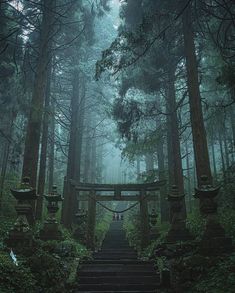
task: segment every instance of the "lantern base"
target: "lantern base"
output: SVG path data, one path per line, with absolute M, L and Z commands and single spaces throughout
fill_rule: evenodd
M 228 253 L 232 252 L 232 239 L 228 237 L 225 236 L 225 231 L 224 229 L 218 221 L 214 217 L 210 217 L 207 220 L 206 228 L 199 246 L 199 250 L 201 254 L 206 255 L 219 255 L 224 253 Z
M 58 224 L 57 222 L 51 222 L 47 221 L 47 223 L 46 221 L 42 230 L 40 230 L 39 234 L 39 238 L 44 241 L 53 240 L 63 240 L 62 233 L 59 229 Z
M 172 243 L 174 243 L 178 241 L 187 241 L 195 239 L 193 237 L 187 228 L 184 226 L 180 227 L 178 226 L 176 227 L 171 227 L 166 237 L 167 242 Z
M 22 250 L 22 248 L 29 248 L 33 246 L 33 236 L 31 230 L 25 231 L 27 232 L 22 231 L 18 231 L 14 229 L 13 228 L 10 232 L 9 230 L 8 236 L 5 241 L 7 247 L 11 248 L 17 251 L 18 250 Z
M 199 250 L 200 254 L 207 256 L 211 256 L 220 255 L 226 253 L 231 253 L 233 250 L 232 243 L 232 239 L 228 237 L 212 237 L 214 238 L 206 239 L 202 239 L 202 240 L 199 245 Z

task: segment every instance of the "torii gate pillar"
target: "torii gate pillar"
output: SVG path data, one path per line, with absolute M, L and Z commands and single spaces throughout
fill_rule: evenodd
M 146 192 L 145 190 L 141 190 L 140 208 L 141 234 L 141 249 L 143 249 L 148 246 L 148 245 L 150 241 L 149 221 L 148 208 L 148 202 L 146 196 Z
M 95 248 L 95 229 L 96 211 L 96 207 L 95 192 L 93 189 L 90 193 L 90 196 L 88 202 L 88 213 L 87 232 L 87 245 L 90 249 L 94 250 Z

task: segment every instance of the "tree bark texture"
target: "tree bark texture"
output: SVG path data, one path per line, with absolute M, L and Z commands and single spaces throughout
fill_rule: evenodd
M 73 90 L 71 100 L 71 114 L 70 131 L 69 146 L 68 157 L 66 182 L 67 186 L 64 190 L 65 190 L 64 199 L 62 209 L 62 216 L 61 220 L 64 225 L 68 228 L 70 228 L 72 223 L 74 208 L 74 204 L 76 204 L 76 200 L 74 192 L 71 192 L 71 187 L 69 187 L 70 183 L 70 180 L 74 178 L 76 171 L 76 164 L 79 162 L 76 162 L 77 156 L 77 145 L 78 137 L 77 139 L 78 133 L 78 124 L 79 102 L 79 71 L 75 70 L 73 74 L 73 83 L 72 81 Z
M 169 78 L 168 83 L 169 89 L 167 98 L 168 112 L 168 113 L 170 121 L 169 128 L 170 126 L 171 145 L 172 143 L 171 149 L 172 153 L 170 157 L 173 160 L 169 163 L 172 165 L 172 172 L 173 174 L 172 183 L 177 186 L 180 193 L 181 194 L 185 193 L 184 192 L 183 170 L 182 167 L 181 150 L 179 132 L 178 126 L 177 109 L 176 103 L 175 88 L 175 75 L 174 70 L 170 69 L 169 70 Z
M 193 28 L 191 14 L 191 7 L 192 6 L 188 5 L 183 14 L 183 24 L 184 44 L 186 61 L 187 79 L 189 97 L 190 113 L 192 131 L 194 151 L 196 165 L 197 179 L 199 186 L 201 185 L 201 176 L 205 175 L 208 177 L 209 183 L 212 183 L 212 179 L 209 156 L 206 134 L 203 117 L 202 109 L 200 92 L 199 88 L 198 71 L 194 38 Z
M 82 80 L 79 73 L 78 69 L 75 69 L 73 76 L 73 91 L 71 101 L 71 122 L 70 129 L 69 150 L 68 154 L 67 175 L 67 185 L 70 181 L 72 179 L 80 183 L 80 171 L 82 144 L 83 121 L 84 117 L 83 110 L 84 112 L 85 98 L 85 91 L 83 96 L 81 89 L 83 85 L 81 84 Z M 69 188 L 65 188 L 66 193 L 64 194 L 64 198 L 62 212 L 62 222 L 66 227 L 70 228 L 78 208 L 78 204 L 77 195 L 75 191 L 69 192 Z
M 169 120 L 168 125 L 169 129 L 170 141 L 171 145 L 168 150 L 172 152 L 169 159 L 172 159 L 167 164 L 170 165 L 171 171 L 170 175 L 174 177 L 170 181 L 172 184 L 177 186 L 180 195 L 184 195 L 184 185 L 183 172 L 181 154 L 181 150 L 179 133 L 178 124 L 177 110 L 175 90 L 175 71 L 173 67 L 168 69 L 168 86 L 167 105 Z M 185 199 L 182 200 L 184 218 L 186 216 L 186 210 Z
M 36 204 L 36 220 L 41 220 L 42 218 L 43 206 L 43 199 L 45 184 L 46 175 L 47 155 L 48 138 L 49 122 L 49 117 L 50 97 L 51 89 L 50 91 L 51 85 L 51 80 L 52 66 L 50 61 L 50 64 L 48 68 L 47 80 L 45 98 L 45 102 L 43 119 L 42 128 L 41 151 L 40 156 L 39 175 L 38 178 L 38 193 L 39 197 Z
M 51 99 L 51 105 L 50 110 L 51 108 L 50 115 L 49 136 L 49 151 L 48 170 L 48 191 L 51 192 L 52 192 L 52 188 L 54 184 L 54 168 L 55 150 L 55 104 L 53 99 Z
M 55 0 L 44 0 L 42 5 L 43 9 L 43 14 L 41 27 L 40 44 L 39 53 L 32 96 L 30 112 L 27 129 L 24 154 L 22 176 L 23 177 L 27 176 L 30 177 L 30 184 L 34 187 L 36 187 L 39 152 L 41 129 L 43 110 L 45 91 L 47 75 L 47 68 L 49 63 L 50 57 L 50 51 L 52 38 L 54 17 L 55 13 Z
M 156 125 L 156 129 L 160 130 L 159 131 L 159 137 L 156 148 L 157 152 L 158 168 L 159 176 L 159 180 L 166 180 L 165 158 L 164 149 L 164 136 L 163 138 L 164 133 L 162 127 L 162 125 L 161 120 L 159 116 L 157 116 Z M 168 221 L 169 221 L 169 205 L 167 199 L 167 185 L 165 184 L 166 185 L 160 187 L 160 203 L 161 221 L 162 223 Z M 158 103 L 157 107 L 160 107 L 160 103 Z

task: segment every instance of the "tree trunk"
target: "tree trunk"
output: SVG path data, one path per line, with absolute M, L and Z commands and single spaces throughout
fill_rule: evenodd
M 183 13 L 183 26 L 184 42 L 186 61 L 187 76 L 187 80 L 189 96 L 190 114 L 192 131 L 194 151 L 196 166 L 197 176 L 197 180 L 200 187 L 201 183 L 201 176 L 205 174 L 208 178 L 208 182 L 212 184 L 212 178 L 209 157 L 206 134 L 203 118 L 201 100 L 199 87 L 198 72 L 196 56 L 195 49 L 194 38 L 191 15 L 191 6 L 190 3 Z
M 231 108 L 229 114 L 230 112 L 230 116 L 231 126 L 232 131 L 233 145 L 233 151 L 235 151 L 235 116 L 234 105 L 231 105 Z
M 91 179 L 89 175 L 90 174 L 91 164 L 91 147 L 92 143 L 90 135 L 90 117 L 88 117 L 88 120 L 86 130 L 86 144 L 84 160 L 84 182 L 86 183 L 90 183 L 91 181 Z
M 10 125 L 10 126 L 7 132 L 8 132 L 8 136 L 9 140 L 6 140 L 4 144 L 3 142 L 3 147 L 2 162 L 0 178 L 0 211 L 1 213 L 2 207 L 3 193 L 4 185 L 7 169 L 9 156 L 10 150 L 11 141 L 10 140 L 12 135 L 13 123 L 16 118 L 16 116 L 12 113 L 11 112 Z
M 79 104 L 78 119 L 78 127 L 76 139 L 76 159 L 75 170 L 74 179 L 78 182 L 82 181 L 81 180 L 81 162 L 82 148 L 84 129 L 84 122 L 86 102 L 86 94 L 85 83 L 84 78 L 80 77 L 81 83 L 81 91 Z
M 102 183 L 103 181 L 103 140 L 101 139 L 99 139 L 100 144 L 98 148 L 97 149 L 97 183 Z M 125 174 L 127 173 L 124 173 L 124 183 L 126 183 L 126 179 L 125 176 L 126 178 Z
M 51 192 L 52 192 L 52 188 L 54 184 L 54 161 L 55 153 L 54 155 L 55 149 L 55 104 L 53 99 L 51 99 L 51 107 L 50 128 L 50 132 L 49 139 L 50 137 L 49 148 L 49 152 L 48 173 L 48 191 Z
M 225 155 L 226 168 L 229 168 L 230 164 L 229 156 L 229 152 L 227 140 L 226 129 L 225 125 L 223 131 L 223 141 L 224 145 Z
M 24 154 L 23 165 L 22 177 L 26 176 L 30 177 L 30 184 L 34 187 L 36 187 L 39 150 L 41 130 L 42 118 L 44 101 L 44 97 L 47 75 L 47 69 L 49 62 L 50 58 L 50 54 L 51 42 L 53 30 L 53 25 L 55 13 L 55 0 L 51 0 L 47 1 L 44 0 L 42 5 L 43 9 L 43 13 L 41 29 L 40 44 L 39 53 L 32 96 L 31 106 L 27 129 Z
M 160 187 L 160 204 L 161 218 L 161 222 L 164 222 L 169 221 L 169 207 L 167 199 L 167 186 L 165 185 Z M 163 138 L 157 145 L 157 150 L 158 164 L 159 178 L 160 182 L 162 180 L 166 180 L 166 175 L 164 159 L 164 153 L 163 146 L 164 148 L 164 143 Z
M 172 153 L 172 157 L 171 155 L 172 160 L 170 163 L 173 167 L 173 174 L 172 183 L 177 186 L 180 193 L 180 194 L 184 194 L 184 191 L 183 172 L 181 155 L 180 142 L 178 124 L 177 112 L 176 105 L 175 86 L 174 81 L 175 83 L 175 77 L 174 70 L 169 69 L 169 78 L 168 82 L 169 88 L 167 100 L 169 114 L 170 122 L 170 128 L 171 138 L 172 148 L 171 146 Z
M 191 191 L 192 193 L 191 186 L 191 179 L 190 168 L 189 155 L 188 142 L 186 139 L 185 143 L 186 157 L 187 179 L 187 185 L 188 201 L 188 206 L 190 213 L 192 210 L 192 200 Z
M 136 168 L 137 174 L 137 182 L 141 181 L 140 180 L 140 159 L 141 158 L 137 157 L 136 162 L 137 165 L 136 166 L 137 170 Z
M 164 132 L 162 128 L 162 125 L 161 120 L 159 116 L 157 116 L 156 125 L 156 129 L 160 130 L 159 131 L 159 137 L 158 142 L 156 147 L 157 149 L 158 171 L 159 173 L 159 180 L 166 180 L 165 158 L 164 149 Z M 169 221 L 169 205 L 167 199 L 167 185 L 165 184 L 166 185 L 160 187 L 160 205 L 161 221 L 162 223 L 168 221 Z M 157 107 L 160 107 L 160 103 L 158 103 Z
M 169 89 L 168 87 L 167 104 L 168 112 L 170 123 L 169 122 L 170 131 L 170 135 L 171 139 L 170 140 L 171 144 L 170 150 L 173 152 L 169 158 L 173 160 L 168 162 L 172 167 L 172 173 L 173 177 L 171 180 L 172 185 L 176 185 L 179 191 L 179 194 L 184 195 L 184 185 L 183 172 L 181 154 L 180 138 L 179 136 L 178 121 L 176 105 L 175 86 L 175 70 L 171 67 L 168 71 L 169 76 L 168 83 Z M 182 202 L 183 210 L 183 215 L 186 219 L 186 211 L 185 198 Z
M 167 150 L 167 157 L 168 175 L 168 192 L 170 192 L 171 188 L 171 187 L 174 183 L 174 179 L 173 181 L 174 176 L 173 163 L 172 165 L 173 159 L 173 153 L 172 144 L 171 127 L 171 122 L 170 115 L 167 115 Z M 168 109 L 167 110 L 168 112 Z
M 217 168 L 216 163 L 215 152 L 214 139 L 212 138 L 211 144 L 212 160 L 213 164 L 213 168 L 214 174 L 213 173 L 215 181 L 217 181 Z
M 50 61 L 50 65 L 48 68 L 47 81 L 45 97 L 45 101 L 44 112 L 42 130 L 41 148 L 40 161 L 39 171 L 38 182 L 38 193 L 39 197 L 37 201 L 36 208 L 36 220 L 41 220 L 42 218 L 43 206 L 43 200 L 45 184 L 46 173 L 47 157 L 48 136 L 49 120 L 49 112 L 50 100 L 51 86 L 51 82 L 52 66 Z
M 77 159 L 77 144 L 78 126 L 79 100 L 79 71 L 75 68 L 73 75 L 73 89 L 71 101 L 71 117 L 70 130 L 69 149 L 68 153 L 67 174 L 67 183 L 68 187 L 63 189 L 65 190 L 63 205 L 62 208 L 62 216 L 61 220 L 64 225 L 68 228 L 70 228 L 72 223 L 73 218 L 74 204 L 76 204 L 76 200 L 74 192 L 70 192 L 70 180 L 74 179 L 76 171 L 76 164 L 78 164 Z
M 97 164 L 96 151 L 96 132 L 94 129 L 94 137 L 92 139 L 91 156 L 91 183 L 96 183 L 96 168 Z
M 224 156 L 223 146 L 222 139 L 221 130 L 219 130 L 218 135 L 219 144 L 220 148 L 221 161 L 223 174 L 224 180 L 226 180 L 226 170 Z

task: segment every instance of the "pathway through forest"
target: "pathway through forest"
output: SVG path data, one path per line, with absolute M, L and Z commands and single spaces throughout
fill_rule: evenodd
M 108 292 L 110 293 L 115 292 L 123 293 L 127 292 L 138 293 L 150 293 L 157 292 L 157 288 L 159 287 L 159 276 L 154 269 L 153 263 L 149 261 L 144 261 L 138 260 L 137 255 L 134 249 L 130 247 L 126 239 L 122 221 L 113 221 L 103 243 L 102 248 L 100 251 L 94 254 L 94 260 L 84 263 L 79 272 L 79 286 L 77 292 L 83 293 Z

